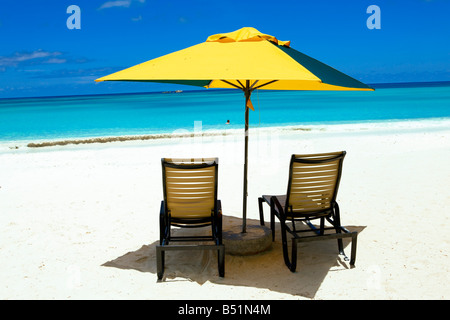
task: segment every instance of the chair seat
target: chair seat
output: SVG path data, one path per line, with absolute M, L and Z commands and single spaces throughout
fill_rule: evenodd
M 294 218 L 295 219 L 313 219 L 328 216 L 332 213 L 332 209 L 323 209 L 321 210 L 313 210 L 298 212 L 285 212 L 286 216 L 286 218 L 290 219 Z M 270 202 L 272 197 L 275 197 L 282 206 L 284 207 L 286 200 L 287 196 L 285 195 L 263 195 L 262 198 L 270 207 Z

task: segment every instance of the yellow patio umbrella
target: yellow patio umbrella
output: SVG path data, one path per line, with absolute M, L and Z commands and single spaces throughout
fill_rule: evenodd
M 248 140 L 249 109 L 253 109 L 250 99 L 251 94 L 255 89 L 278 90 L 375 90 L 370 87 L 302 53 L 291 48 L 289 41 L 280 41 L 274 37 L 260 32 L 254 28 L 247 27 L 228 33 L 212 35 L 205 42 L 148 61 L 95 80 L 98 81 L 132 81 L 169 83 L 198 86 L 209 88 L 234 88 L 241 89 L 245 96 L 245 149 L 243 199 L 243 232 L 246 232 L 247 194 Z

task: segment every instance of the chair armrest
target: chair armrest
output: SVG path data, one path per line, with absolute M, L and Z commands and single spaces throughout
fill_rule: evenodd
M 278 214 L 278 218 L 281 219 L 281 218 L 285 220 L 286 220 L 286 216 L 285 215 L 284 210 L 277 197 L 276 196 L 272 196 L 270 199 L 270 206 L 274 211 L 277 216 Z
M 165 205 L 164 201 L 161 201 L 160 214 L 159 218 L 160 238 L 160 245 L 163 245 L 167 239 L 166 238 L 168 235 L 168 229 L 170 229 L 170 226 L 168 226 L 168 221 L 165 208 Z
M 161 201 L 160 214 L 161 216 L 165 214 L 165 208 L 164 201 Z
M 222 211 L 221 200 L 217 200 L 216 204 L 217 214 L 220 218 L 222 215 Z

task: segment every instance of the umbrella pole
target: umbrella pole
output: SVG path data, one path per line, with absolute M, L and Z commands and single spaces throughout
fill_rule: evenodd
M 249 108 L 247 105 L 250 99 L 251 91 L 249 86 L 249 82 L 247 79 L 247 85 L 244 91 L 245 97 L 245 153 L 244 170 L 243 193 L 243 226 L 242 233 L 246 233 L 246 226 L 247 206 L 247 181 L 248 159 L 248 140 L 249 118 Z

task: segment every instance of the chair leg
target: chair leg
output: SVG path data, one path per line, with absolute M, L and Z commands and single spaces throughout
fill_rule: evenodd
M 291 261 L 292 261 L 290 266 L 288 266 L 291 272 L 295 272 L 296 268 L 297 260 L 297 242 L 295 238 L 292 238 L 292 257 Z
M 296 268 L 297 252 L 297 242 L 293 237 L 292 241 L 292 263 L 289 257 L 289 253 L 287 243 L 287 234 L 285 222 L 286 221 L 280 220 L 282 239 L 282 243 L 283 255 L 285 263 L 288 268 L 291 272 L 295 272 Z
M 275 209 L 272 207 L 271 206 L 270 213 L 270 226 L 272 233 L 272 240 L 274 243 L 275 239 Z
M 273 206 L 270 206 L 270 226 L 272 233 L 272 241 L 275 241 L 275 216 Z M 258 200 L 259 211 L 260 217 L 260 225 L 263 226 L 265 225 L 264 218 L 263 207 L 264 199 L 261 197 L 259 197 Z
M 157 274 L 158 280 L 162 280 L 164 272 L 164 251 L 162 247 L 160 246 L 156 246 L 156 250 L 157 266 Z
M 355 265 L 356 256 L 357 240 L 357 233 L 355 233 L 352 237 L 351 252 L 350 265 L 354 267 Z
M 336 232 L 340 234 L 341 233 L 341 229 L 340 212 L 339 207 L 337 203 L 335 203 L 334 218 L 334 225 Z M 340 238 L 336 241 L 338 241 L 338 250 L 340 254 L 345 256 L 345 254 L 343 248 L 343 242 L 342 238 Z
M 222 245 L 223 241 L 222 228 L 222 217 L 220 217 L 219 222 L 218 231 L 217 229 L 218 237 L 218 241 L 219 245 Z
M 259 211 L 260 217 L 260 225 L 263 226 L 265 225 L 264 221 L 263 206 L 263 201 L 264 201 L 262 197 L 259 197 L 258 200 Z
M 165 253 L 162 247 L 163 245 L 167 245 L 169 241 L 170 233 L 170 227 L 167 222 L 167 215 L 165 214 L 165 210 L 164 201 L 162 201 L 160 211 L 160 241 L 159 246 L 156 246 L 157 269 L 157 274 L 158 280 L 162 280 L 164 272 Z
M 220 277 L 224 277 L 225 273 L 225 247 L 222 245 L 221 245 L 218 250 L 218 265 L 219 275 Z
M 323 217 L 321 218 L 320 219 L 320 228 L 319 235 L 323 235 L 324 234 L 325 218 Z

